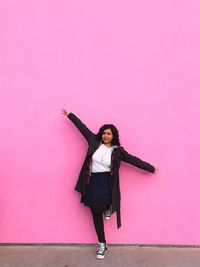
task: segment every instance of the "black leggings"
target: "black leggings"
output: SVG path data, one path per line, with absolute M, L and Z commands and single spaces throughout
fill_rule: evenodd
M 110 208 L 110 205 L 108 204 L 102 203 L 104 202 L 96 201 L 90 208 L 92 213 L 95 229 L 98 237 L 98 241 L 101 242 L 106 243 L 105 237 L 104 228 L 103 216 L 102 216 L 104 212 Z

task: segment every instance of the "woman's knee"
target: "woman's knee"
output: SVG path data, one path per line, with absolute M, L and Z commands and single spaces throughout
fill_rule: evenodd
M 107 210 L 107 208 L 108 208 L 106 204 L 102 202 L 96 202 L 92 205 L 91 209 L 93 213 L 97 214 L 101 214 Z

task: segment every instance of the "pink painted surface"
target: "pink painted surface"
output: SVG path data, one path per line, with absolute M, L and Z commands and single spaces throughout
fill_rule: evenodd
M 78 115 L 95 133 L 102 124 L 112 122 L 119 128 L 122 145 L 132 154 L 158 167 L 160 172 L 155 176 L 122 162 L 120 173 L 121 183 L 122 227 L 117 231 L 115 216 L 105 226 L 108 243 L 200 245 L 200 180 L 199 171 L 200 149 L 199 105 L 200 95 L 200 52 L 200 19 L 199 14 L 200 4 L 199 0 L 165 1 L 154 0 L 134 1 L 36 1 L 9 1 L 1 0 L 0 5 L 0 108 L 1 119 L 0 140 L 1 155 L 0 162 L 0 242 L 31 243 L 96 243 L 96 238 L 89 209 L 80 204 L 80 196 L 74 188 L 87 147 L 87 143 L 69 120 L 61 115 L 60 109 L 64 107 Z

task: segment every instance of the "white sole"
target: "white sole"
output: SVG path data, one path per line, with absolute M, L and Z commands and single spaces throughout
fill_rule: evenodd
M 99 260 L 105 259 L 104 258 L 105 256 L 101 257 L 102 258 L 99 257 L 95 257 Z
M 98 257 L 96 254 L 96 258 L 102 260 L 100 259 L 104 259 L 105 255 L 106 254 L 108 250 L 107 249 L 103 256 L 98 255 Z

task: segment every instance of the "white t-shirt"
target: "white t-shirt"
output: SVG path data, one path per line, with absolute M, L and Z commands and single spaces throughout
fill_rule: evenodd
M 92 172 L 102 172 L 111 171 L 111 156 L 113 149 L 117 146 L 114 146 L 108 147 L 103 144 L 101 144 L 97 150 L 96 150 L 92 156 L 92 160 L 90 168 L 91 173 Z

